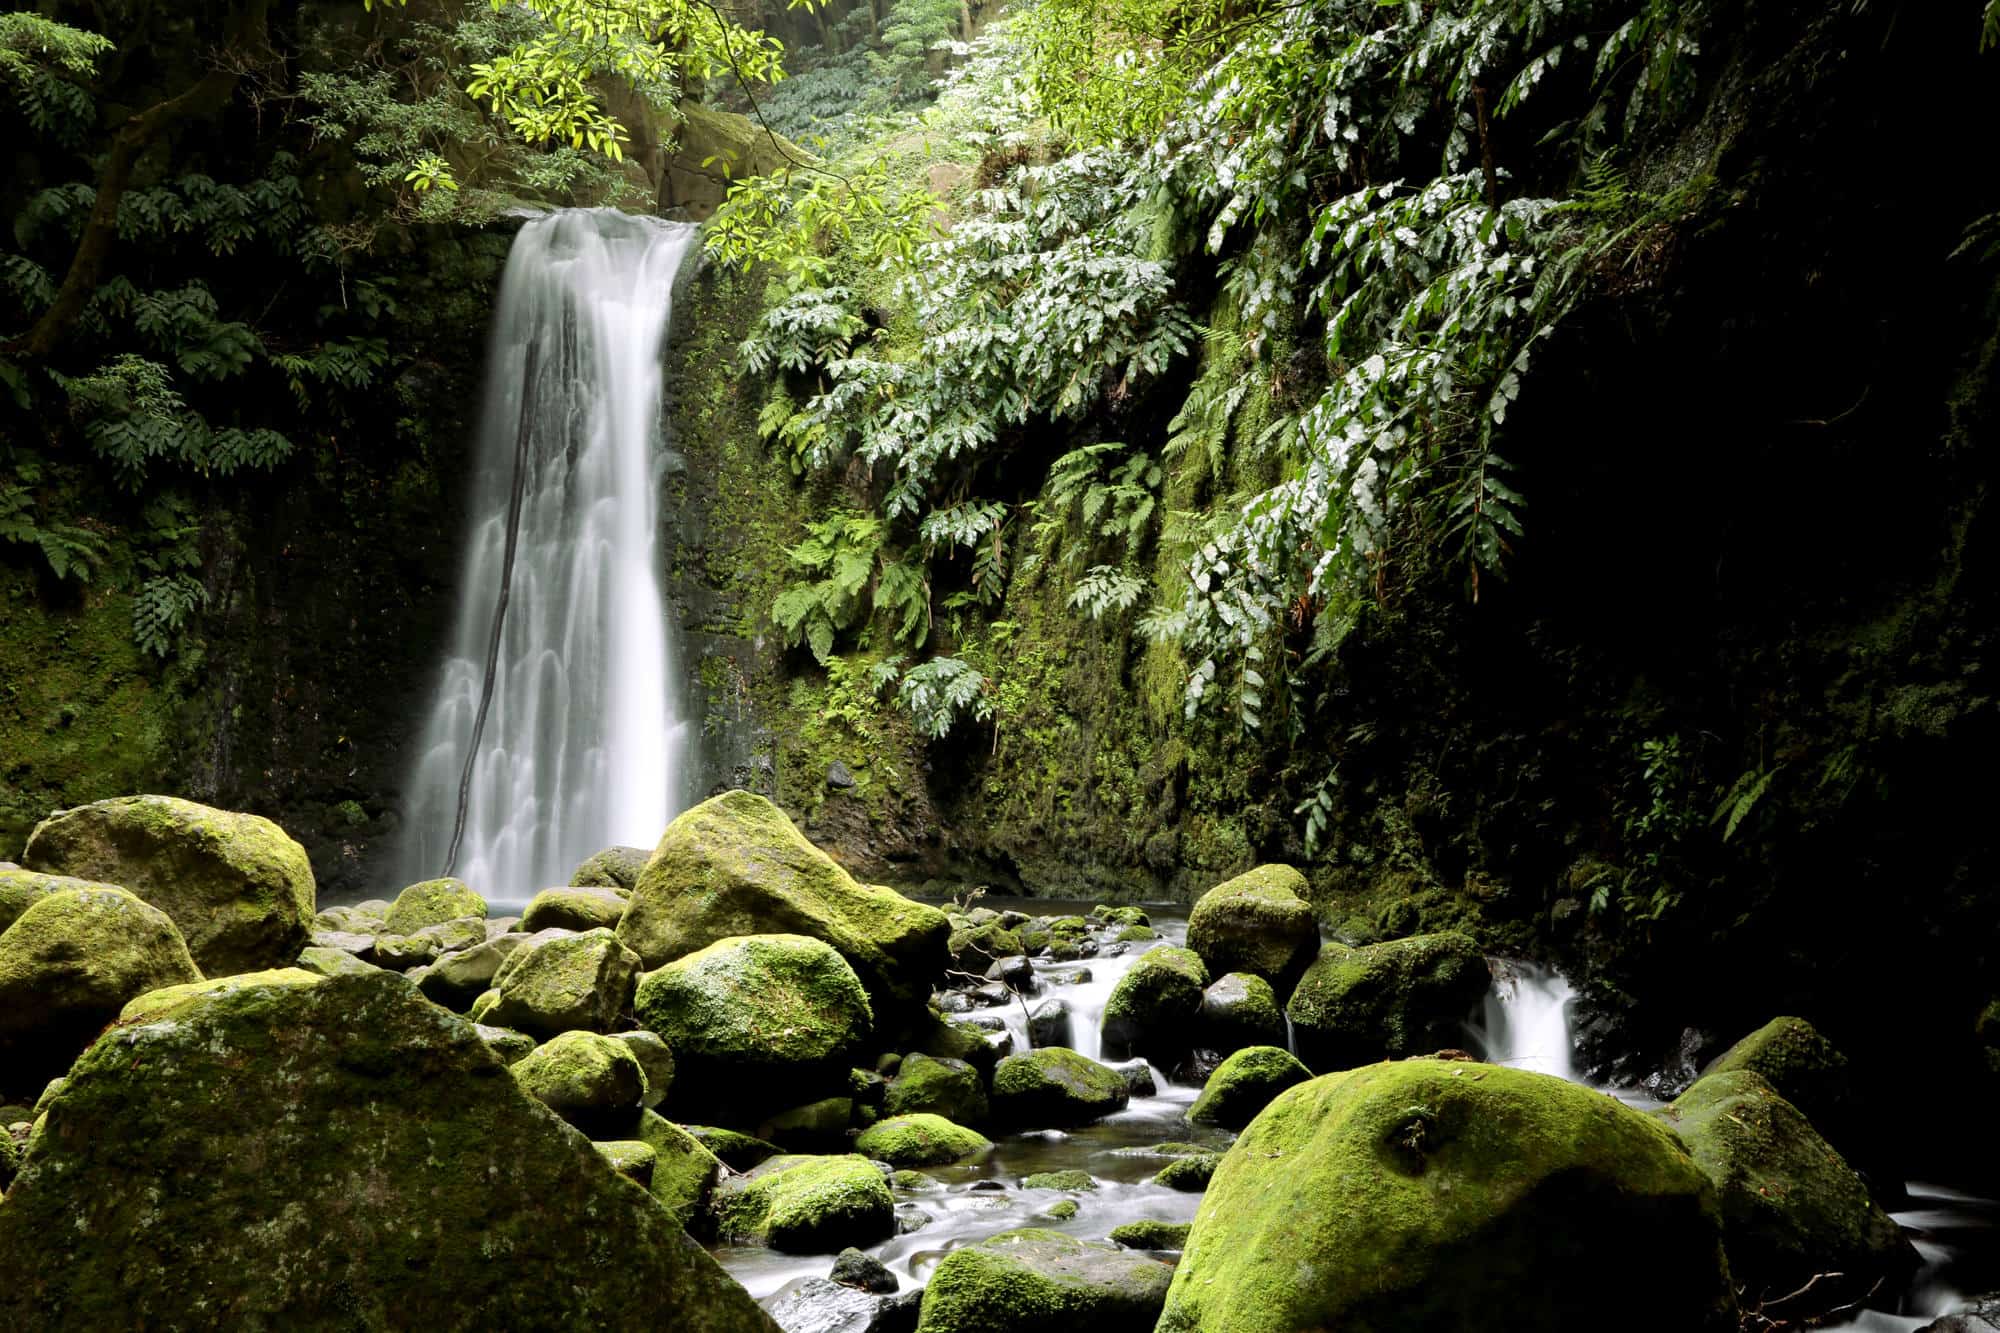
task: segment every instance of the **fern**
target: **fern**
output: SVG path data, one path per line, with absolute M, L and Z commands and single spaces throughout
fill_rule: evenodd
M 107 540 L 96 533 L 75 525 L 50 521 L 37 515 L 34 495 L 28 484 L 0 484 L 0 542 L 36 547 L 56 578 L 86 582 L 108 556 Z
M 207 593 L 200 581 L 187 573 L 174 573 L 146 579 L 140 586 L 134 598 L 132 629 L 134 640 L 142 650 L 164 658 L 171 653 L 189 614 L 207 603 Z

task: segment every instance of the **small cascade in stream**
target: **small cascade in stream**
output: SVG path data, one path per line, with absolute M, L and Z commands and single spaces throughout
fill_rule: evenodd
M 1552 1075 L 1571 1081 L 1581 1081 L 1574 1065 L 1574 1044 L 1570 1026 L 1570 1008 L 1576 994 L 1567 979 L 1555 971 L 1530 963 L 1506 962 L 1495 965 L 1493 986 L 1484 1004 L 1480 1034 L 1485 1055 L 1490 1062 Z
M 679 804 L 687 723 L 676 715 L 677 691 L 656 544 L 662 342 L 668 325 L 674 277 L 695 237 L 695 228 L 608 209 L 559 210 L 526 222 L 512 247 L 495 311 L 455 633 L 432 703 L 411 781 L 402 870 L 408 880 L 455 873 L 491 899 L 519 899 L 566 879 L 577 862 L 610 844 L 652 845 Z

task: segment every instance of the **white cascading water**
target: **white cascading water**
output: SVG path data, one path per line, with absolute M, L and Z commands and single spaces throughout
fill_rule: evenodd
M 490 898 L 517 900 L 563 882 L 577 862 L 611 844 L 652 845 L 677 807 L 687 723 L 679 717 L 656 545 L 662 343 L 670 317 L 673 280 L 696 234 L 695 227 L 601 208 L 550 212 L 525 223 L 511 249 L 495 311 L 456 631 L 424 729 L 412 784 L 403 868 L 410 880 L 446 873 L 502 581 L 517 465 L 521 471 L 517 543 L 488 711 L 470 771 L 462 841 L 450 871 Z
M 1484 1004 L 1482 1028 L 1486 1056 L 1492 1063 L 1548 1074 L 1571 1081 L 1580 1081 L 1575 1069 L 1569 1009 L 1576 993 L 1562 974 L 1531 964 L 1510 962 L 1496 965 L 1493 985 Z

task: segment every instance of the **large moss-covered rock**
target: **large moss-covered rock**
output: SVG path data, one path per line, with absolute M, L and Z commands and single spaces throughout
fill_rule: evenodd
M 1285 1017 L 1273 986 L 1263 978 L 1249 972 L 1233 972 L 1213 982 L 1204 990 L 1197 1023 L 1199 1044 L 1224 1053 L 1250 1046 L 1283 1044 L 1287 1039 Z
M 784 813 L 762 797 L 737 790 L 714 798 L 679 816 L 668 828 L 633 890 L 630 907 L 618 928 L 620 938 L 653 969 L 728 937 L 790 933 L 820 940 L 840 952 L 866 987 L 886 1033 L 922 1022 L 931 985 L 945 971 L 950 924 L 941 912 L 882 887 L 861 884 L 801 835 Z
M 1282 1048 L 1259 1045 L 1234 1052 L 1215 1069 L 1186 1116 L 1191 1122 L 1216 1125 L 1231 1130 L 1241 1130 L 1278 1094 L 1311 1078 L 1310 1072 L 1298 1059 Z
M 1864 1146 L 1867 1135 L 1859 1113 L 1858 1099 L 1846 1056 L 1805 1019 L 1792 1016 L 1778 1017 L 1738 1041 L 1708 1064 L 1703 1077 L 1748 1070 L 1761 1076 L 1824 1136 L 1850 1153 Z
M 936 1166 L 960 1161 L 991 1148 L 991 1141 L 980 1134 L 935 1114 L 918 1113 L 895 1116 L 879 1121 L 861 1133 L 855 1143 L 856 1150 L 866 1156 L 899 1167 Z
M 0 1328 L 215 1327 L 366 1328 L 463 1327 L 480 1312 L 503 1311 L 510 1327 L 638 1327 L 670 1309 L 676 1329 L 765 1331 L 772 1328 L 742 1290 L 643 1191 L 620 1179 L 586 1141 L 524 1093 L 468 1024 L 422 999 L 404 979 L 382 973 L 303 986 L 251 987 L 219 995 L 166 1021 L 116 1028 L 91 1047 L 54 1101 L 0 1218 Z
M 725 1181 L 715 1200 L 718 1231 L 726 1237 L 766 1243 L 773 1248 L 794 1253 L 833 1253 L 849 1246 L 867 1246 L 895 1234 L 894 1200 L 881 1172 L 864 1157 L 848 1154 L 831 1156 L 779 1156 L 767 1160 L 745 1175 Z
M 411 976 L 426 996 L 447 1007 L 462 1011 L 492 986 L 503 964 L 524 941 L 521 935 L 503 934 L 446 954 Z
M 315 883 L 305 850 L 273 822 L 255 815 L 224 811 L 173 797 L 146 795 L 101 801 L 53 815 L 36 827 L 21 858 L 25 868 L 119 885 L 166 913 L 179 928 L 197 965 L 211 975 L 229 975 L 289 965 L 307 943 L 315 910 Z
M 1058 1231 L 1023 1229 L 1003 1233 L 952 1251 L 939 1264 L 924 1291 L 918 1328 L 921 1333 L 1062 1333 L 1085 1327 L 1099 1333 L 1149 1333 L 1158 1317 L 1174 1271 L 1167 1264 L 1130 1250 L 1085 1242 Z
M 608 930 L 602 928 L 573 935 L 558 935 L 539 940 L 532 937 L 505 960 L 497 977 L 498 1000 L 480 1020 L 542 1036 L 573 1030 L 608 1031 L 632 1003 L 641 961 Z
M 119 1012 L 117 1021 L 122 1024 L 154 1022 L 173 1016 L 219 995 L 251 987 L 317 985 L 325 979 L 322 975 L 302 968 L 283 968 L 170 986 L 145 993 L 128 1002 Z
M 1716 1187 L 1725 1229 L 1725 1243 L 1733 1277 L 1752 1295 L 1769 1300 L 1801 1288 L 1818 1273 L 1839 1273 L 1839 1279 L 1821 1281 L 1812 1293 L 1813 1309 L 1824 1310 L 1860 1296 L 1881 1280 L 1899 1281 L 1915 1268 L 1919 1258 L 1897 1224 L 1876 1205 L 1863 1181 L 1800 1113 L 1756 1071 L 1741 1069 L 1705 1076 L 1662 1112 Z M 1792 1304 L 1793 1316 L 1810 1312 L 1803 1306 Z
M 630 1048 L 615 1038 L 584 1031 L 570 1031 L 561 1034 L 532 1051 L 511 1066 L 513 1075 L 527 1092 L 585 1132 L 599 1135 L 621 1131 L 637 1119 L 642 1108 L 647 1086 L 642 1066 Z
M 977 1070 L 962 1060 L 912 1053 L 904 1058 L 886 1092 L 883 1109 L 890 1116 L 930 1112 L 961 1124 L 976 1126 L 983 1124 L 991 1113 L 985 1085 Z
M 627 898 L 622 894 L 605 888 L 569 887 L 545 889 L 535 895 L 523 912 L 518 929 L 526 933 L 552 928 L 586 931 L 597 928 L 616 929 L 627 907 Z
M 614 846 L 594 854 L 579 865 L 569 877 L 570 886 L 607 888 L 630 893 L 651 854 L 648 849 L 635 847 Z
M 644 976 L 638 985 L 634 1008 L 641 1023 L 667 1040 L 680 1069 L 669 1103 L 684 1118 L 720 1112 L 724 1120 L 795 1105 L 816 1091 L 835 1093 L 845 1088 L 847 1070 L 873 1032 L 870 1000 L 852 969 L 830 946 L 814 938 L 781 934 L 724 938 Z
M 651 1193 L 684 1227 L 692 1228 L 705 1223 L 714 1189 L 725 1172 L 721 1161 L 686 1129 L 649 1110 L 641 1114 L 635 1136 L 655 1150 L 655 1164 L 650 1185 Z
M 394 935 L 413 935 L 427 927 L 466 917 L 484 918 L 488 909 L 485 900 L 461 879 L 447 877 L 414 883 L 402 889 L 386 914 L 384 932 Z
M 1287 1007 L 1299 1056 L 1313 1070 L 1324 1072 L 1348 1068 L 1382 1059 L 1427 1054 L 1465 1044 L 1465 1021 L 1489 990 L 1492 976 L 1476 944 L 1465 934 L 1447 932 L 1390 941 L 1358 949 L 1328 948 L 1301 977 Z
M 131 999 L 146 993 L 203 979 L 181 934 L 166 913 L 120 888 L 64 889 L 37 899 L 0 937 L 0 1092 L 30 1092 L 62 1072 Z
M 1104 1054 L 1113 1060 L 1139 1056 L 1168 1064 L 1192 1047 L 1197 1035 L 1197 1021 L 1208 979 L 1202 960 L 1191 950 L 1175 946 L 1158 946 L 1143 954 L 1117 982 L 1105 1004 L 1102 1019 L 1101 1043 Z
M 0 932 L 4 932 L 29 906 L 52 893 L 63 890 L 114 888 L 121 887 L 67 876 L 44 874 L 13 867 L 0 867 Z
M 1189 915 L 1187 942 L 1215 976 L 1242 970 L 1269 980 L 1281 993 L 1288 992 L 1318 952 L 1320 940 L 1315 916 L 1306 898 L 1307 883 L 1300 871 L 1286 865 L 1265 864 L 1213 888 L 1199 899 Z
M 1084 1124 L 1120 1110 L 1129 1103 L 1129 1089 L 1121 1074 L 1068 1048 L 1049 1047 L 1009 1056 L 999 1062 L 992 1077 L 991 1102 L 994 1115 L 1000 1123 L 1023 1128 L 1067 1127 Z
M 1254 1120 L 1225 1155 L 1200 1206 L 1159 1325 L 1160 1333 L 1273 1333 L 1336 1328 L 1345 1333 L 1579 1333 L 1613 1326 L 1636 1333 L 1721 1333 L 1735 1328 L 1735 1310 L 1712 1187 L 1678 1139 L 1658 1122 L 1603 1094 L 1548 1076 L 1469 1062 L 1419 1059 L 1370 1066 L 1314 1080 L 1283 1093 Z

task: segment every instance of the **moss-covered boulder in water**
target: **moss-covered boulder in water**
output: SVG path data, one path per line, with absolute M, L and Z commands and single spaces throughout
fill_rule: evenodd
M 773 1156 L 781 1155 L 778 1146 L 745 1133 L 721 1127 L 701 1125 L 682 1125 L 686 1132 L 733 1171 L 746 1172 Z
M 117 1021 L 122 1024 L 153 1022 L 172 1017 L 217 995 L 256 986 L 289 986 L 316 985 L 326 979 L 320 974 L 302 968 L 284 968 L 169 986 L 148 992 L 133 999 L 120 1010 Z
M 590 1144 L 521 1090 L 468 1024 L 424 1000 L 404 979 L 385 974 L 225 992 L 166 1021 L 116 1028 L 91 1047 L 53 1103 L 0 1217 L 0 1328 L 214 1327 L 222 1310 L 236 1327 L 463 1328 L 476 1312 L 503 1311 L 510 1327 L 639 1327 L 671 1309 L 676 1329 L 769 1331 L 755 1305 L 646 1193 L 616 1175 Z
M 1657 1121 L 1597 1092 L 1552 1077 L 1470 1062 L 1417 1059 L 1369 1066 L 1300 1084 L 1277 1097 L 1224 1155 L 1198 1211 L 1158 1327 L 1161 1333 L 1273 1333 L 1336 1328 L 1346 1333 L 1572 1333 L 1614 1327 L 1638 1333 L 1724 1333 L 1737 1325 L 1713 1188 L 1680 1141 Z
M 833 948 L 815 938 L 781 934 L 724 938 L 644 976 L 638 985 L 634 1008 L 641 1023 L 666 1039 L 680 1068 L 669 1103 L 682 1118 L 720 1112 L 727 1121 L 792 1106 L 819 1090 L 830 1094 L 843 1090 L 852 1059 L 870 1039 L 874 1022 L 869 999 L 853 970 Z
M 1703 1070 L 1703 1077 L 1746 1070 L 1759 1074 L 1827 1139 L 1851 1153 L 1864 1146 L 1860 1141 L 1867 1137 L 1858 1112 L 1858 1098 L 1847 1057 L 1803 1017 L 1779 1016 L 1732 1045 Z
M 960 1161 L 992 1148 L 991 1141 L 975 1131 L 956 1124 L 938 1115 L 919 1113 L 892 1117 L 880 1121 L 861 1133 L 854 1144 L 857 1152 L 896 1167 L 936 1166 Z
M 1198 1193 L 1207 1189 L 1221 1159 L 1221 1154 L 1212 1150 L 1175 1156 L 1152 1177 L 1153 1184 L 1188 1193 Z
M 545 889 L 535 895 L 523 912 L 518 928 L 522 932 L 535 932 L 549 927 L 583 931 L 599 928 L 616 929 L 628 905 L 624 895 L 606 888 L 570 887 Z
M 628 1046 L 614 1038 L 584 1031 L 571 1031 L 560 1034 L 511 1065 L 512 1074 L 529 1094 L 587 1133 L 617 1132 L 637 1119 L 647 1088 L 642 1066 Z
M 1108 1239 L 1125 1248 L 1160 1251 L 1178 1251 L 1184 1248 L 1191 1224 L 1179 1224 L 1147 1219 L 1121 1225 L 1112 1229 Z
M 59 875 L 44 874 L 14 867 L 0 869 L 0 932 L 4 932 L 29 906 L 52 893 L 63 890 L 115 888 L 119 886 Z
M 997 921 L 958 926 L 951 931 L 946 942 L 951 968 L 982 977 L 993 964 L 1004 958 L 1019 956 L 1024 953 L 1025 945 L 1020 935 L 999 925 Z
M 1328 947 L 1301 978 L 1287 1006 L 1298 1054 L 1308 1067 L 1319 1072 L 1340 1070 L 1387 1058 L 1402 1058 L 1462 1046 L 1466 1039 L 1465 1021 L 1490 989 L 1491 973 L 1475 942 L 1461 933 L 1449 932 L 1390 941 L 1358 949 Z
M 725 1181 L 714 1202 L 718 1230 L 724 1237 L 766 1243 L 775 1249 L 795 1253 L 834 1253 L 849 1246 L 867 1246 L 895 1234 L 894 1200 L 880 1171 L 863 1156 L 848 1154 L 831 1156 L 782 1156 L 771 1158 L 743 1176 Z
M 922 1021 L 931 986 L 945 971 L 949 924 L 943 913 L 885 888 L 861 884 L 801 835 L 782 811 L 762 797 L 736 790 L 705 802 L 673 820 L 638 880 L 627 913 L 618 927 L 620 938 L 653 969 L 729 937 L 790 934 L 821 940 L 844 957 L 867 989 L 885 1032 Z
M 569 885 L 577 887 L 593 887 L 614 889 L 628 893 L 632 890 L 651 855 L 649 850 L 636 847 L 614 846 L 594 854 L 578 865 L 569 878 Z
M 1187 1113 L 1188 1121 L 1235 1130 L 1243 1129 L 1278 1093 L 1312 1078 L 1309 1070 L 1286 1050 L 1268 1045 L 1237 1050 L 1218 1066 Z
M 203 979 L 179 930 L 166 913 L 120 888 L 97 888 L 58 891 L 36 900 L 0 937 L 0 1092 L 30 1092 L 61 1073 L 130 1000 L 150 992 Z
M 1265 979 L 1249 972 L 1231 972 L 1206 987 L 1197 1018 L 1198 1045 L 1225 1053 L 1251 1046 L 1281 1045 L 1287 1041 L 1286 1020 L 1273 986 Z
M 1242 970 L 1268 979 L 1281 993 L 1288 992 L 1319 951 L 1318 923 L 1305 897 L 1307 886 L 1304 876 L 1291 866 L 1267 863 L 1213 888 L 1199 899 L 1189 915 L 1187 942 L 1215 976 Z
M 928 1111 L 961 1124 L 979 1126 L 989 1118 L 990 1110 L 985 1084 L 977 1070 L 962 1060 L 912 1053 L 903 1059 L 887 1088 L 883 1109 L 890 1117 Z
M 1102 1019 L 1101 1045 L 1106 1058 L 1119 1059 L 1140 1056 L 1167 1064 L 1192 1047 L 1196 1036 L 1196 1022 L 1209 978 L 1201 959 L 1191 950 L 1175 946 L 1157 946 L 1139 957 L 1114 986 L 1105 1004 Z
M 1066 1333 L 1085 1327 L 1096 1333 L 1150 1333 L 1162 1307 L 1173 1271 L 1168 1265 L 1134 1251 L 1085 1242 L 1058 1231 L 1023 1229 L 1002 1233 L 952 1251 L 938 1265 L 924 1291 L 918 1326 L 920 1333 Z
M 36 827 L 21 858 L 25 868 L 119 885 L 166 913 L 177 925 L 197 965 L 207 974 L 230 975 L 289 965 L 307 943 L 315 910 L 315 883 L 305 850 L 273 822 L 255 815 L 224 811 L 173 797 L 147 795 L 105 800 L 55 814 Z
M 1896 1284 L 1916 1268 L 1918 1257 L 1898 1225 L 1875 1204 L 1865 1184 L 1794 1106 L 1752 1069 L 1705 1075 L 1661 1113 L 1676 1130 L 1717 1190 L 1732 1276 L 1754 1296 L 1770 1299 L 1798 1289 L 1819 1273 L 1839 1273 L 1839 1280 L 1822 1280 L 1814 1289 L 1812 1310 L 1825 1310 L 1863 1295 L 1880 1280 Z M 1793 1303 L 1794 1316 L 1812 1312 Z
M 990 1098 L 994 1115 L 1000 1123 L 1023 1128 L 1067 1127 L 1085 1124 L 1125 1108 L 1130 1098 L 1126 1081 L 1119 1073 L 1068 1048 L 1050 1047 L 1013 1055 L 1000 1061 L 994 1073 Z
M 608 1031 L 632 1003 L 641 962 L 610 930 L 602 928 L 573 935 L 558 935 L 537 941 L 533 936 L 506 959 L 497 975 L 498 1001 L 481 1017 L 481 1021 L 545 1036 L 572 1030 Z

